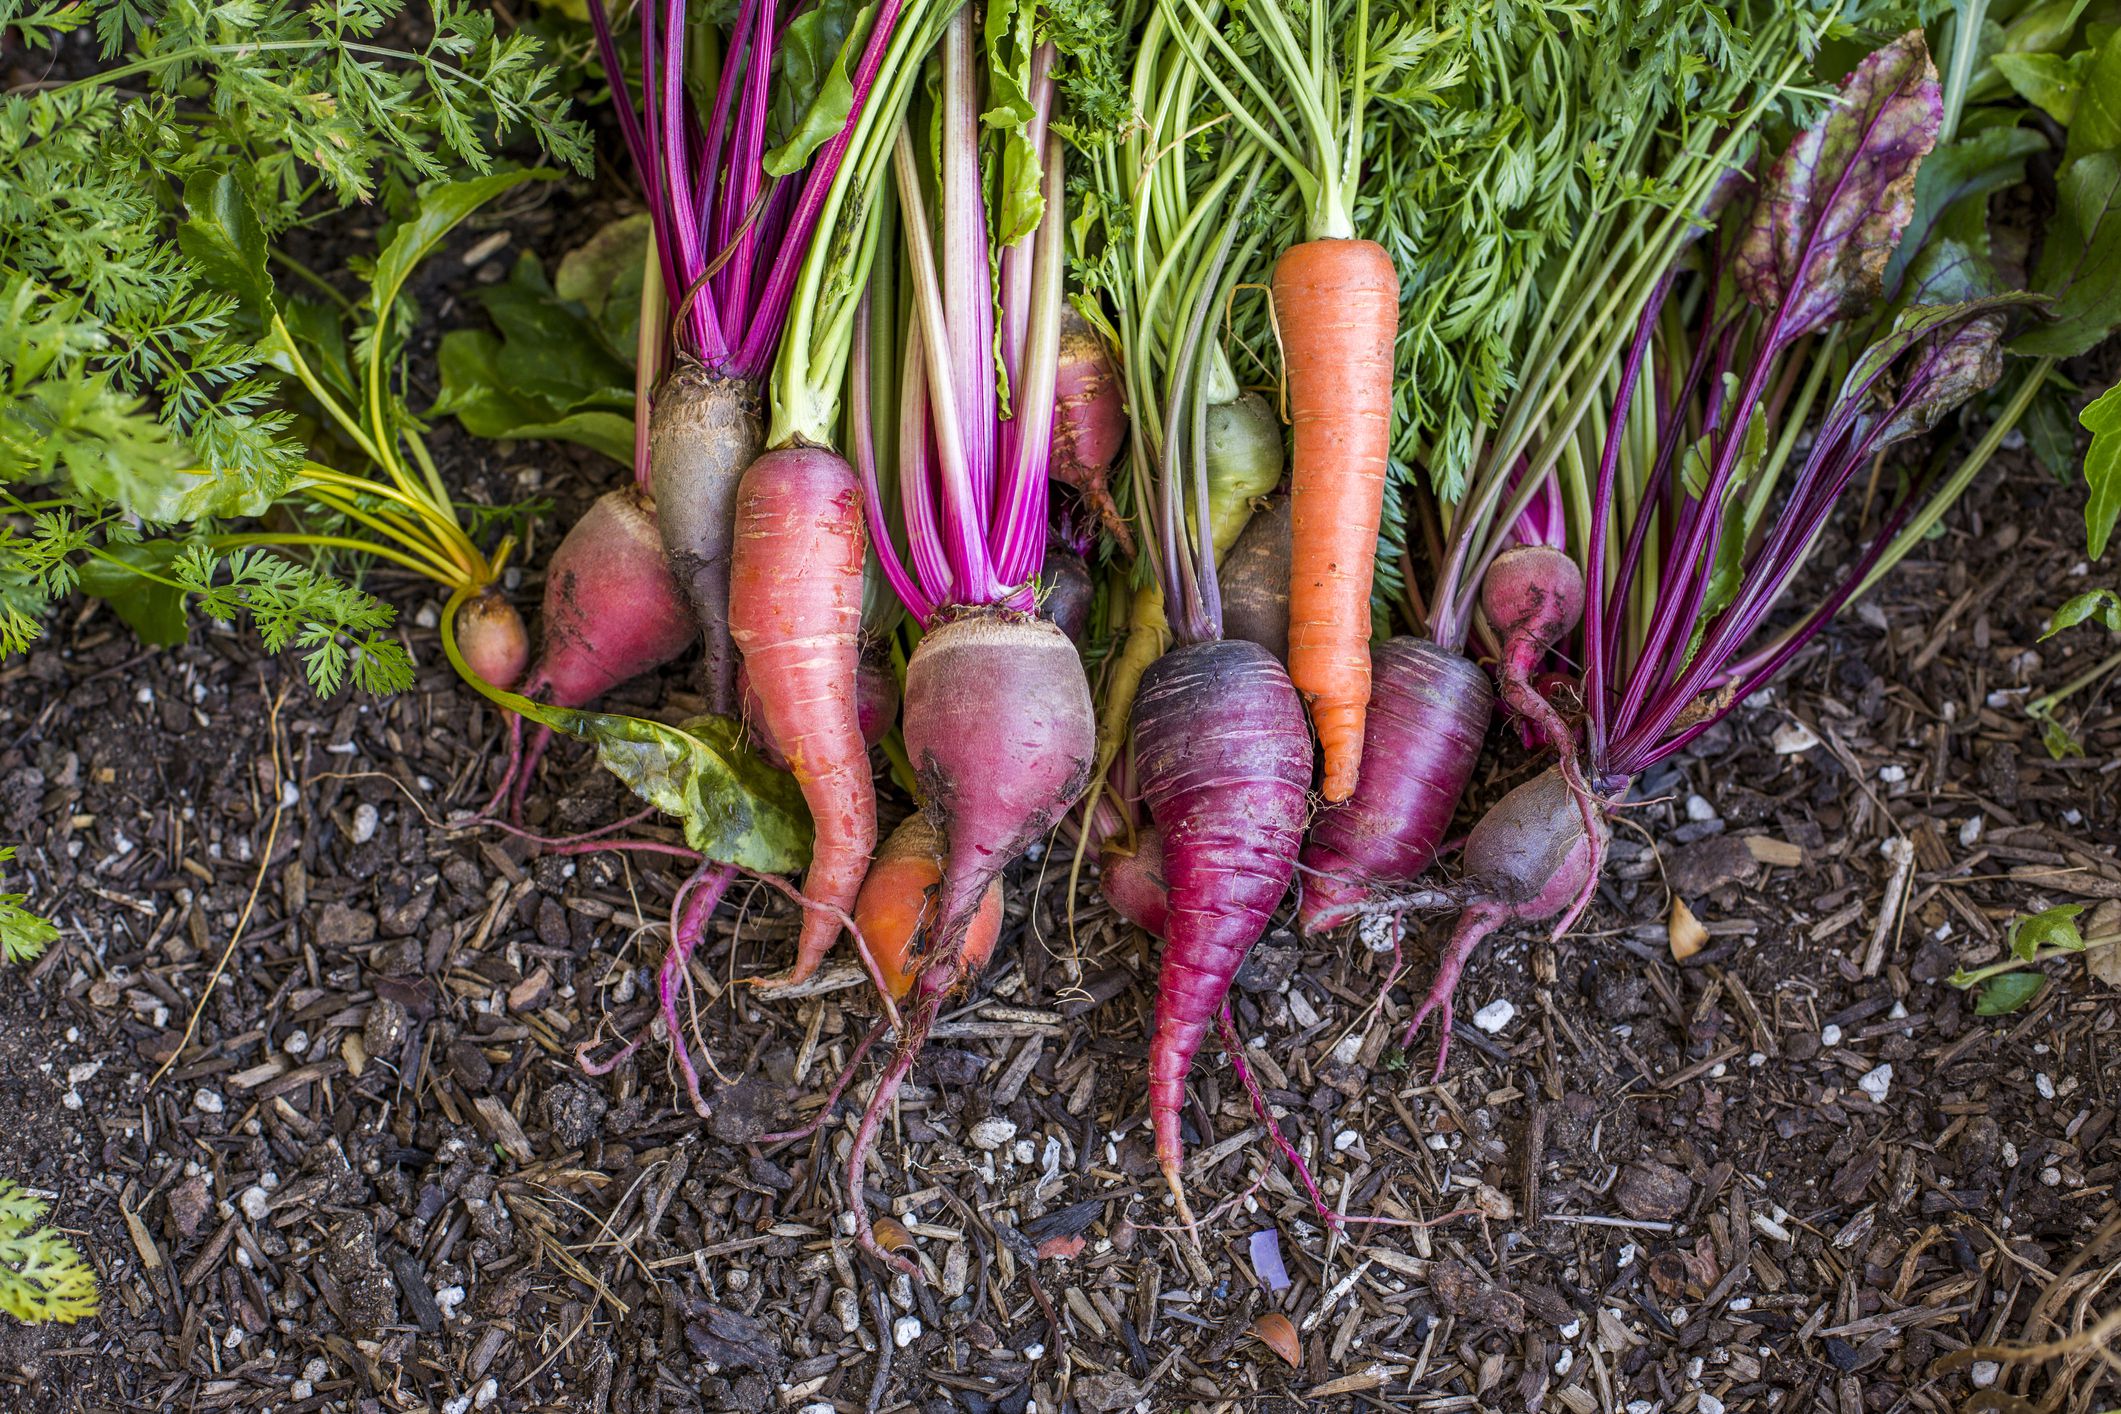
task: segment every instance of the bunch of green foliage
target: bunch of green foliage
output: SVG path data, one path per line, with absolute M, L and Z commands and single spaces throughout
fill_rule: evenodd
M 217 618 L 251 613 L 274 647 L 295 645 L 315 686 L 389 690 L 409 680 L 410 664 L 388 632 L 394 612 L 340 577 L 330 560 L 299 564 L 250 547 L 270 536 L 216 536 L 221 520 L 260 515 L 303 487 L 316 424 L 328 421 L 318 387 L 367 359 L 380 339 L 395 353 L 411 320 L 400 281 L 364 312 L 282 248 L 287 233 L 356 202 L 416 222 L 427 192 L 459 173 L 493 173 L 502 140 L 521 134 L 550 156 L 586 171 L 590 147 L 531 36 L 498 31 L 492 12 L 442 0 L 416 19 L 399 0 L 74 0 L 36 5 L 0 0 L 0 25 L 83 76 L 6 95 L 0 109 L 0 654 L 22 651 L 39 633 L 43 605 L 76 588 L 110 596 L 136 628 L 180 626 L 186 598 Z M 364 453 L 389 472 L 398 428 L 418 432 L 386 370 L 371 360 Z M 326 513 L 355 525 L 376 508 L 357 488 Z M 283 297 L 269 266 L 322 295 L 321 299 Z

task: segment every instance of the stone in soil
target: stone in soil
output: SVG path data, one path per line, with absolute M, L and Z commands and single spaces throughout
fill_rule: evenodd
M 372 1220 L 365 1214 L 349 1217 L 330 1230 L 324 1265 L 340 1289 L 345 1325 L 357 1338 L 374 1339 L 383 1327 L 395 1324 L 398 1317 L 396 1283 L 380 1259 Z
M 1522 1298 L 1481 1279 L 1465 1264 L 1453 1258 L 1433 1263 L 1429 1270 L 1430 1289 L 1439 1306 L 1462 1319 L 1478 1324 L 1498 1327 L 1514 1334 L 1522 1334 L 1526 1328 L 1525 1304 Z
M 1623 1172 L 1616 1186 L 1616 1201 L 1626 1215 L 1639 1221 L 1675 1221 L 1685 1210 L 1691 1197 L 1693 1184 L 1686 1175 L 1666 1164 L 1653 1160 L 1642 1160 L 1629 1165 Z
M 1666 875 L 1672 890 L 1684 897 L 1700 897 L 1728 884 L 1749 881 L 1759 869 L 1759 863 L 1744 839 L 1722 834 L 1707 837 L 1673 850 L 1666 864 Z

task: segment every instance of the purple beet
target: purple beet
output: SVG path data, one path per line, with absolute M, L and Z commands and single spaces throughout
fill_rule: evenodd
M 1477 761 L 1492 709 L 1493 694 L 1485 674 L 1466 658 L 1425 639 L 1401 636 L 1375 648 L 1365 759 L 1371 761 L 1347 802 L 1321 810 L 1302 849 L 1302 897 L 1297 918 L 1304 933 L 1316 935 L 1354 919 L 1374 894 L 1408 889 L 1433 861 Z

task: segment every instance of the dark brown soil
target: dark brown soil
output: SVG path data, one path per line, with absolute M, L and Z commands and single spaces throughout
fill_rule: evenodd
M 1395 1220 L 1328 1238 L 1272 1155 L 1225 1061 L 1203 1057 L 1190 1114 L 1204 1253 L 1187 1253 L 1150 1161 L 1142 1080 L 1154 951 L 1086 894 L 1071 932 L 1060 915 L 1065 851 L 1024 866 L 1011 889 L 1012 943 L 932 1044 L 887 1131 L 871 1191 L 909 1228 L 927 1280 L 889 1277 L 858 1256 L 841 1223 L 848 1104 L 819 1140 L 762 1149 L 749 1140 L 810 1110 L 874 1015 L 860 979 L 765 1005 L 729 982 L 786 962 L 794 914 L 766 888 L 737 892 L 693 969 L 713 1118 L 690 1112 L 660 1037 L 601 1080 L 574 1053 L 645 1026 L 675 872 L 645 857 L 540 858 L 523 842 L 442 823 L 484 798 L 498 722 L 443 666 L 422 587 L 386 579 L 426 676 L 391 702 L 318 701 L 248 636 L 202 627 L 182 651 L 143 651 L 103 609 L 70 609 L 33 657 L 0 670 L 0 839 L 25 845 L 11 876 L 66 928 L 63 943 L 0 994 L 0 1173 L 46 1191 L 103 1277 L 103 1314 L 79 1327 L 0 1331 L 0 1407 L 12 1410 L 971 1410 L 1300 1408 L 1941 1411 L 1965 1406 L 1970 1376 L 1937 1363 L 1971 1344 L 2056 1340 L 2116 1301 L 2113 994 L 2073 958 L 2027 1011 L 1983 1020 L 1945 976 L 2000 955 L 2006 920 L 2050 903 L 2121 901 L 2121 721 L 2105 681 L 2068 704 L 2085 754 L 2053 761 L 2017 704 L 2113 650 L 2092 628 L 2038 643 L 2045 614 L 2084 579 L 2077 493 L 2021 466 L 1979 490 L 1933 547 L 1676 767 L 1650 779 L 1584 929 L 1558 943 L 1512 934 L 1485 949 L 1462 987 L 1451 1071 L 1430 1084 L 1431 1040 L 1403 1061 L 1393 1046 L 1443 922 L 1409 931 L 1410 978 L 1373 1008 L 1388 953 L 1269 937 L 1241 980 L 1238 1017 L 1283 1123 L 1347 1213 Z M 450 441 L 463 476 L 500 498 L 586 499 L 612 474 L 590 458 Z M 577 750 L 556 751 L 538 812 L 556 834 L 627 814 L 622 792 Z M 2052 1409 L 2111 1405 L 2111 1380 L 2091 1353 L 1975 1372 Z M 1675 965 L 1667 934 L 1672 887 L 1708 927 L 1708 947 Z M 1258 1316 L 1283 1313 L 1302 1340 L 1294 1369 L 1248 1333 Z M 635 708 L 685 706 L 678 675 L 631 689 Z M 1271 1238 L 1294 1284 L 1270 1291 L 1255 1253 Z M 1910 851 L 1897 923 L 1893 911 L 1891 846 Z M 1506 999 L 1515 1015 L 1491 1034 L 1472 1015 Z M 178 1043 L 226 953 L 190 1044 Z

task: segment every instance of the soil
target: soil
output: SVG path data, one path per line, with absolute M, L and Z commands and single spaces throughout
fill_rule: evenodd
M 755 1137 L 812 1112 L 874 1016 L 862 979 L 843 963 L 803 994 L 763 1002 L 732 982 L 786 963 L 796 915 L 771 889 L 737 890 L 693 964 L 691 996 L 712 1116 L 691 1111 L 661 1032 L 603 1077 L 578 1064 L 646 1027 L 677 871 L 648 856 L 552 857 L 498 831 L 450 827 L 490 789 L 499 721 L 443 664 L 422 585 L 381 575 L 424 676 L 391 701 L 317 700 L 247 633 L 201 626 L 181 650 L 143 650 L 104 608 L 75 605 L 31 657 L 0 670 L 0 838 L 25 846 L 8 877 L 65 928 L 62 943 L 0 991 L 0 1173 L 46 1193 L 101 1277 L 102 1313 L 77 1327 L 0 1327 L 0 1406 L 11 1410 L 558 1411 L 1363 1409 L 1948 1411 L 1981 1389 L 2075 1411 L 2114 1402 L 2093 1347 L 2016 1362 L 1972 1347 L 2057 1340 L 2098 1322 L 2116 1266 L 2115 1009 L 2096 960 L 2063 959 L 2025 1010 L 1987 1019 L 1947 976 L 2003 956 L 2007 920 L 2057 902 L 2121 908 L 2121 715 L 2104 680 L 2064 706 L 2083 753 L 2054 760 L 2021 705 L 2113 650 L 2095 628 L 2040 642 L 2046 614 L 2086 579 L 2078 498 L 2017 458 L 1973 494 L 1930 549 L 1834 627 L 1772 690 L 1643 784 L 1593 912 L 1559 943 L 1518 931 L 1484 948 L 1461 989 L 1450 1070 L 1432 1082 L 1433 1036 L 1396 1050 L 1446 919 L 1410 919 L 1407 978 L 1378 998 L 1390 951 L 1270 934 L 1240 979 L 1236 1016 L 1281 1122 L 1346 1215 L 1384 1220 L 1328 1234 L 1273 1154 L 1226 1060 L 1203 1055 L 1188 1117 L 1201 1251 L 1176 1229 L 1148 1147 L 1142 1077 L 1156 954 L 1086 891 L 1068 925 L 1063 848 L 1019 868 L 997 964 L 938 1030 L 885 1135 L 871 1196 L 902 1223 L 925 1280 L 885 1274 L 846 1235 L 839 1161 L 875 1058 L 817 1138 L 764 1146 Z M 555 498 L 561 524 L 613 475 L 584 453 L 474 443 L 439 431 L 451 473 L 491 499 Z M 576 748 L 546 764 L 532 821 L 567 834 L 631 814 L 621 789 Z M 680 716 L 693 704 L 682 670 L 623 692 L 620 705 Z M 1707 930 L 1702 950 L 1675 962 L 1669 921 L 1676 892 Z M 1252 1334 L 1270 1313 L 1292 1323 L 1291 1363 Z M 1530 769 L 1510 758 L 1471 792 L 1488 801 Z

